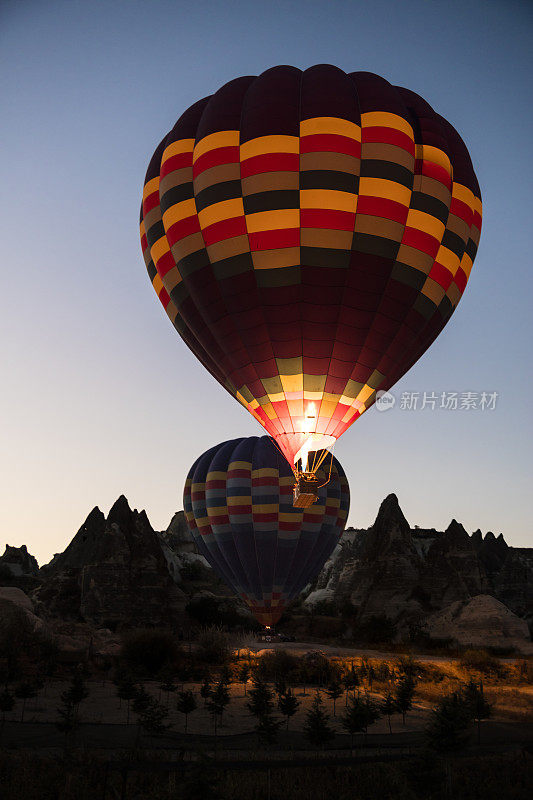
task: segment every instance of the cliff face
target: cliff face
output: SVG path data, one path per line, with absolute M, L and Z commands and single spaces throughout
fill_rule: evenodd
M 473 598 L 484 595 L 496 598 L 512 612 L 531 623 L 533 619 L 533 550 L 512 548 L 507 545 L 501 535 L 496 537 L 490 532 L 484 538 L 478 530 L 471 537 L 455 519 L 444 532 L 411 528 L 403 515 L 395 495 L 389 495 L 382 503 L 372 528 L 359 530 L 348 529 L 313 586 L 306 603 L 311 605 L 323 599 L 341 604 L 349 602 L 353 605 L 358 623 L 363 623 L 373 616 L 385 615 L 397 623 L 400 630 L 422 623 L 432 615 L 457 603 L 463 605 Z
M 356 539 L 351 547 L 352 553 L 347 557 L 343 568 L 339 576 L 339 588 L 342 593 L 358 610 L 361 619 L 386 613 L 385 608 L 392 609 L 400 605 L 404 606 L 409 603 L 409 586 L 417 580 L 420 568 L 420 558 L 412 540 L 409 526 L 400 508 L 395 495 L 389 495 L 382 504 L 374 525 L 361 537 L 360 547 L 354 547 Z
M 170 576 L 158 533 L 153 530 L 144 511 L 131 510 L 125 497 L 121 496 L 112 507 L 107 518 L 98 508 L 93 509 L 67 548 L 41 570 L 43 581 L 35 596 L 52 613 L 67 619 L 79 619 L 114 629 L 123 625 L 171 625 L 173 619 L 184 607 L 185 597 Z

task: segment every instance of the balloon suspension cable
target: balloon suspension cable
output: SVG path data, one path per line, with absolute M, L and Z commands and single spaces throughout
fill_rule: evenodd
M 331 453 L 331 457 L 329 471 L 328 477 L 326 481 L 322 484 L 321 484 L 316 488 L 321 488 L 329 483 L 331 479 L 332 468 L 333 458 L 333 453 Z
M 322 450 L 316 451 L 313 460 L 312 468 L 310 471 L 314 473 L 318 470 L 327 457 L 328 453 L 327 448 Z

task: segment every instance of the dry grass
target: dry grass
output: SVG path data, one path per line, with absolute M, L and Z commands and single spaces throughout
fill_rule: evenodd
M 216 797 L 222 800 L 281 800 L 331 800 L 333 793 L 337 800 L 444 800 L 447 796 L 464 800 L 526 800 L 529 796 L 532 774 L 532 758 L 522 755 L 508 754 L 452 760 L 446 765 L 438 758 L 427 756 L 396 762 L 385 761 L 349 766 L 322 766 L 310 764 L 289 769 L 225 771 L 219 772 L 207 763 L 201 763 L 182 775 L 171 770 L 154 774 L 137 768 L 136 763 L 130 763 L 127 778 L 119 772 L 106 772 L 102 764 L 88 754 L 75 761 L 36 759 L 31 756 L 5 753 L 0 758 L 0 778 L 4 800 L 90 800 L 104 796 L 129 800 L 187 800 L 194 797 L 206 799 Z M 146 752 L 144 764 L 150 760 Z

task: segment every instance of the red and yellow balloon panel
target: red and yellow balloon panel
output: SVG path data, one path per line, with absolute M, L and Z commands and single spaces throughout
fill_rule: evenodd
M 301 458 L 304 470 L 307 452 L 328 447 L 373 404 L 378 390 L 387 390 L 416 362 L 447 323 L 467 285 L 481 230 L 481 192 L 466 148 L 457 131 L 419 96 L 368 72 L 346 73 L 328 64 L 302 71 L 290 66 L 275 67 L 258 76 L 240 77 L 188 108 L 155 151 L 146 174 L 141 215 L 141 242 L 150 279 L 166 311 L 184 341 L 217 380 L 240 401 L 274 439 L 292 466 Z

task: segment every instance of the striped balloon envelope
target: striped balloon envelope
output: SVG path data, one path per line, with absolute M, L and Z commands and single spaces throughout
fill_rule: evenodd
M 304 471 L 307 453 L 331 446 L 374 402 L 378 391 L 390 389 L 428 348 L 450 318 L 466 288 L 481 230 L 481 196 L 467 148 L 454 128 L 418 95 L 369 72 L 346 73 L 332 65 L 319 65 L 303 71 L 289 66 L 276 66 L 260 75 L 237 78 L 186 110 L 154 152 L 146 174 L 141 215 L 141 241 L 150 281 L 178 332 L 211 374 L 230 391 L 273 437 L 291 465 L 300 461 Z
M 222 443 L 205 452 L 192 466 L 187 477 L 184 492 L 184 507 L 187 523 L 199 551 L 221 577 L 249 607 L 260 624 L 270 626 L 278 621 L 288 603 L 316 576 L 338 542 L 346 523 L 349 507 L 349 487 L 343 470 L 336 458 L 327 458 L 327 468 L 317 471 L 323 485 L 319 488 L 317 503 L 306 509 L 295 509 L 292 504 L 293 472 L 269 436 L 240 438 Z

